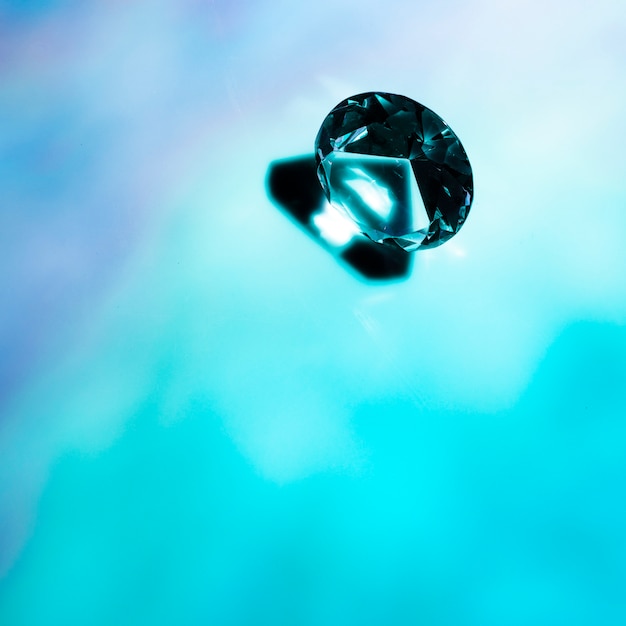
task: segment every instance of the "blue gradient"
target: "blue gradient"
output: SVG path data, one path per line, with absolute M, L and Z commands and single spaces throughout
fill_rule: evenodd
M 0 503 L 0 625 L 142 624 L 548 626 L 623 625 L 626 621 L 626 191 L 624 160 L 626 91 L 625 6 L 618 0 L 425 2 L 292 4 L 185 0 L 183 1 L 0 3 Z M 265 195 L 266 167 L 275 159 L 310 153 L 320 122 L 340 99 L 372 89 L 404 94 L 437 111 L 458 133 L 472 162 L 477 196 L 463 231 L 441 248 L 417 254 L 411 279 L 382 286 L 357 280 L 279 211 Z

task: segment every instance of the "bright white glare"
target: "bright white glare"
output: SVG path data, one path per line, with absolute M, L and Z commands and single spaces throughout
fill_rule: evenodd
M 326 202 L 321 210 L 312 217 L 312 222 L 318 230 L 321 237 L 331 245 L 339 247 L 348 244 L 356 234 L 360 232 L 354 223 L 330 204 Z
M 361 199 L 364 205 L 373 211 L 383 219 L 388 219 L 392 212 L 393 208 L 393 202 L 388 189 L 377 184 L 375 180 L 373 179 L 360 169 L 353 169 L 355 177 L 346 180 L 344 184 L 356 192 Z

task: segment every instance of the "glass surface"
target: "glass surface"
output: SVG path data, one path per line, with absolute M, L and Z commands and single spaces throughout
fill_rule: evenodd
M 397 624 L 470 626 L 626 624 L 626 189 L 624 159 L 626 92 L 626 5 L 620 0 L 577 1 L 307 2 L 78 2 L 0 3 L 0 625 L 164 624 L 370 626 Z M 311 152 L 321 121 L 343 97 L 372 90 L 403 94 L 438 112 L 461 138 L 473 167 L 475 196 L 468 220 L 457 236 L 437 249 L 414 253 L 411 273 L 389 280 L 369 279 L 342 256 L 341 238 L 320 243 L 269 196 L 269 164 Z

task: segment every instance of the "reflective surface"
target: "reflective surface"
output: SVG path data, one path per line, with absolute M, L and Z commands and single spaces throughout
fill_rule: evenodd
M 171 1 L 85 4 L 58 2 L 0 5 L 0 299 L 0 625 L 23 626 L 139 624 L 366 626 L 397 624 L 492 626 L 624 624 L 626 575 L 626 396 L 626 195 L 623 148 L 626 82 L 624 2 L 461 2 L 370 4 Z M 437 250 L 418 252 L 406 281 L 366 283 L 317 243 L 266 196 L 268 164 L 285 157 L 310 153 L 321 119 L 346 95 L 374 89 L 413 95 L 451 123 L 469 151 L 478 187 L 471 215 L 458 235 Z

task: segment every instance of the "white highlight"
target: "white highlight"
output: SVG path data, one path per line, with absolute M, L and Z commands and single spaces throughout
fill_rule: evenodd
M 340 247 L 348 244 L 359 231 L 355 224 L 347 217 L 330 204 L 326 202 L 321 210 L 312 217 L 312 222 L 319 231 L 320 236 L 327 242 L 334 246 Z
M 354 169 L 355 178 L 349 179 L 345 181 L 345 185 L 349 187 L 355 191 L 363 201 L 364 205 L 373 211 L 383 219 L 387 219 L 391 215 L 393 208 L 393 202 L 388 189 L 377 184 L 376 181 L 360 169 Z

